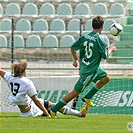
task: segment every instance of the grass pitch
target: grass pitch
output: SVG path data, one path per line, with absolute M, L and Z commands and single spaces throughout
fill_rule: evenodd
M 86 118 L 82 118 L 73 116 L 59 114 L 57 118 L 56 119 L 43 117 L 28 117 L 24 118 L 20 117 L 18 113 L 0 113 L 0 133 L 109 133 L 107 132 L 116 133 L 129 133 L 128 129 L 127 128 L 127 124 L 128 122 L 132 122 L 133 120 L 131 115 L 104 115 L 88 114 Z

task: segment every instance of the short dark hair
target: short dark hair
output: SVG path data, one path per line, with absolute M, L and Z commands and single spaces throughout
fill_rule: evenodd
M 103 26 L 104 22 L 103 18 L 100 16 L 96 16 L 98 17 L 94 17 L 92 21 L 92 25 L 93 29 L 99 29 Z

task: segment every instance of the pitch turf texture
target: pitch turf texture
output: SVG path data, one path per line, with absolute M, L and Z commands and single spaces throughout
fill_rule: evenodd
M 86 118 L 83 118 L 72 116 L 58 114 L 58 116 L 56 119 L 43 117 L 35 117 L 21 118 L 18 113 L 0 113 L 0 133 L 109 133 L 107 132 L 116 133 L 127 133 L 131 132 L 127 130 L 127 123 L 132 121 L 133 120 L 131 115 L 104 115 L 88 114 Z

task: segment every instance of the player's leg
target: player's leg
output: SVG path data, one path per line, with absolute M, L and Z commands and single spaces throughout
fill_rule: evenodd
M 81 116 L 82 115 L 80 111 L 72 109 L 66 106 L 65 106 L 58 111 L 64 114 L 67 115 Z
M 56 104 L 50 101 L 48 101 L 48 109 L 49 109 L 55 105 Z
M 58 111 L 69 102 L 74 98 L 80 94 L 77 92 L 78 91 L 72 90 L 71 92 L 66 95 L 55 105 L 51 108 L 50 113 L 52 117 L 54 117 L 56 112 Z
M 106 72 L 106 71 L 99 67 L 98 71 L 97 72 L 96 77 L 92 80 L 97 83 L 95 84 L 94 85 L 90 90 L 85 96 L 82 100 L 84 101 L 91 106 L 95 106 L 94 105 L 91 100 L 93 96 L 97 93 L 97 90 L 98 92 L 100 88 L 101 88 L 110 81 L 110 79 Z
M 70 108 L 66 106 L 65 106 L 58 111 L 60 112 L 67 115 L 72 115 L 80 117 L 86 117 L 86 114 L 89 109 L 89 105 L 87 104 L 80 110 L 82 111 L 75 110 Z
M 73 89 L 70 93 L 66 94 L 62 99 L 67 103 L 71 101 L 71 100 L 79 95 L 79 92 Z
M 80 110 L 82 111 L 75 110 L 70 108 L 66 106 L 62 107 L 59 111 L 60 113 L 68 115 L 72 115 L 82 117 L 86 117 L 86 114 L 89 109 L 89 107 L 90 106 L 86 105 Z M 55 105 L 55 104 L 49 101 L 48 103 L 48 107 L 49 109 Z
M 76 84 L 75 85 L 73 90 L 62 98 L 56 105 L 51 108 L 50 113 L 52 117 L 54 117 L 56 112 L 58 111 L 69 102 L 76 97 L 82 92 L 84 91 L 86 84 L 86 79 L 88 82 L 87 78 L 88 80 L 88 75 L 87 75 L 83 76 L 80 76 L 80 77 Z M 89 75 L 90 76 L 94 77 L 93 76 L 95 75 L 91 74 L 93 75 Z M 89 78 L 90 80 L 90 77 Z
M 108 74 L 107 76 L 98 81 L 97 81 L 95 86 L 96 86 L 97 89 L 98 87 L 98 91 L 100 89 L 110 81 L 110 78 Z

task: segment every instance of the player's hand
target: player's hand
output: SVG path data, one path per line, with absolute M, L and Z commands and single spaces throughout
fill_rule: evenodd
M 110 51 L 113 52 L 116 50 L 116 46 L 112 46 L 108 49 L 112 50 Z
M 49 114 L 48 113 L 47 117 L 51 118 L 51 115 Z
M 78 67 L 78 60 L 74 60 L 73 65 L 74 67 Z

